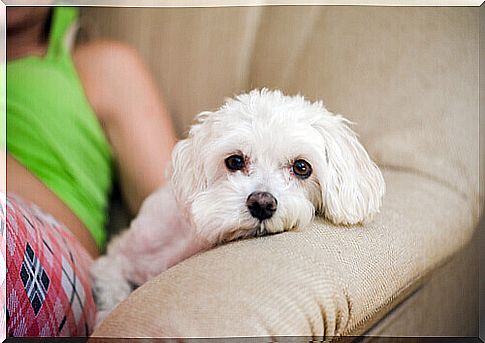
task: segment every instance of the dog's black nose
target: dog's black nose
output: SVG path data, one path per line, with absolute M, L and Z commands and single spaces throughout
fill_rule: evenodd
M 252 216 L 262 221 L 266 219 L 271 218 L 277 208 L 277 201 L 271 193 L 265 192 L 252 192 L 247 199 L 246 204 Z

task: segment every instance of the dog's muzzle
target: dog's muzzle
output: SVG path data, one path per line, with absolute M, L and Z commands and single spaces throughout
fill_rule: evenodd
M 258 219 L 261 221 L 271 218 L 275 212 L 277 208 L 277 201 L 271 193 L 265 192 L 253 192 L 248 196 L 246 203 L 250 213 L 253 217 Z

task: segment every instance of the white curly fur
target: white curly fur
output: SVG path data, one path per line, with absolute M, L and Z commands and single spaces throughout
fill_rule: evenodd
M 187 139 L 180 141 L 174 148 L 170 183 L 146 199 L 137 218 L 132 222 L 129 229 L 110 243 L 107 254 L 96 261 L 92 270 L 98 309 L 98 324 L 121 301 L 131 293 L 130 284 L 141 284 L 189 256 L 222 242 L 244 237 L 255 236 L 262 232 L 275 233 L 307 226 L 315 214 L 321 215 L 336 224 L 355 224 L 371 218 L 380 208 L 385 185 L 381 172 L 371 159 L 344 118 L 327 111 L 321 102 L 310 103 L 301 96 L 285 96 L 281 92 L 263 89 L 240 95 L 227 101 L 217 112 L 203 112 L 197 116 L 197 123 L 192 126 Z M 270 192 L 277 200 L 277 208 L 273 216 L 261 222 L 250 214 L 246 205 L 248 195 L 256 191 Z M 224 162 L 232 153 L 246 156 L 247 164 L 245 171 L 228 172 Z M 293 173 L 292 162 L 302 158 L 311 164 L 313 172 L 308 179 L 300 179 Z

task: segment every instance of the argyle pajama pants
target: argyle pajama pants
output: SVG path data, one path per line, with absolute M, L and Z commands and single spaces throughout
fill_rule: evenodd
M 1 227 L 6 228 L 6 250 L 4 256 L 7 265 L 6 282 L 6 327 L 8 336 L 88 336 L 91 332 L 95 319 L 95 306 L 93 297 L 91 292 L 89 270 L 92 260 L 90 256 L 68 229 L 51 216 L 33 204 L 28 203 L 20 198 L 9 193 L 6 200 L 7 211 L 1 213 Z

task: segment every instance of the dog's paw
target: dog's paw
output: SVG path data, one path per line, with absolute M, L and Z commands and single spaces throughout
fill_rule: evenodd
M 96 327 L 100 324 L 111 311 L 121 302 L 128 297 L 132 290 L 132 286 L 129 281 L 123 277 L 121 261 L 115 257 L 109 256 L 103 256 L 94 263 L 91 269 L 93 294 L 95 301 L 97 313 L 96 318 Z

